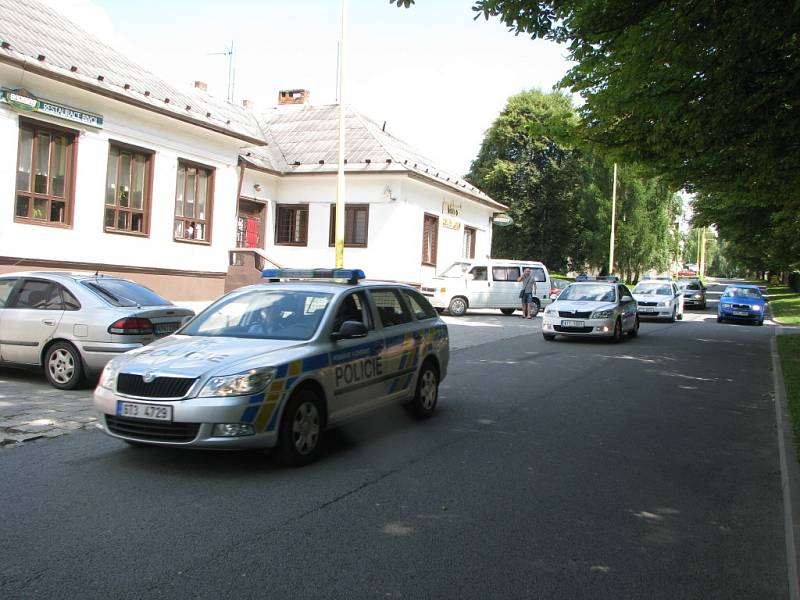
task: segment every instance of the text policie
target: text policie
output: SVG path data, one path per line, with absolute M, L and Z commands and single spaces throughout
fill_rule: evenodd
M 336 387 L 360 382 L 383 374 L 382 357 L 378 356 L 364 359 L 335 367 L 335 373 Z

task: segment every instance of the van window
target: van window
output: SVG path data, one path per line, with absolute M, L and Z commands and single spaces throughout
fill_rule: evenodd
M 534 282 L 546 282 L 546 277 L 544 269 L 539 267 L 533 267 L 532 269 L 534 276 Z
M 492 269 L 492 276 L 494 281 L 511 281 L 516 282 L 520 276 L 520 267 L 506 267 L 494 266 Z
M 483 266 L 475 266 L 470 272 L 474 281 L 487 281 L 488 277 L 487 267 Z

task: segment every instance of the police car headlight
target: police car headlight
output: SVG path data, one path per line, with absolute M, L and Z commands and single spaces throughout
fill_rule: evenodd
M 104 368 L 99 379 L 98 385 L 103 388 L 114 391 L 117 377 L 119 372 L 119 368 L 115 366 L 109 361 Z
M 666 301 L 662 301 L 658 303 L 658 306 L 662 307 L 666 307 L 671 305 L 671 301 L 667 300 Z
M 591 314 L 590 319 L 601 319 L 610 318 L 613 314 L 613 310 L 599 310 L 601 311 L 596 311 Z
M 199 395 L 202 397 L 219 397 L 245 395 L 256 393 L 262 391 L 272 379 L 274 375 L 274 368 L 270 367 L 266 368 L 254 369 L 236 374 L 212 377 L 204 386 Z

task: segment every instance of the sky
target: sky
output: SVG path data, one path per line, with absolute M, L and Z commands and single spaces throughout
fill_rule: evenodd
M 386 130 L 456 175 L 466 174 L 480 147 L 485 132 L 503 109 L 509 96 L 533 88 L 549 91 L 569 69 L 565 47 L 512 34 L 500 21 L 473 20 L 470 0 L 419 0 L 409 9 L 399 8 L 387 0 L 347 0 L 344 87 L 344 101 L 380 124 L 386 121 Z M 314 106 L 337 102 L 337 48 L 340 30 L 341 0 L 90 0 L 45 0 L 73 20 L 137 62 L 176 85 L 191 87 L 196 79 L 207 83 L 211 94 L 225 99 L 228 89 L 228 58 L 222 54 L 233 43 L 235 71 L 235 103 L 248 98 L 264 109 L 276 105 L 279 89 L 309 89 Z

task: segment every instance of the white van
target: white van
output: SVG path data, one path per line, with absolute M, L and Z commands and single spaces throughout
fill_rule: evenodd
M 518 260 L 489 259 L 479 260 L 465 259 L 454 263 L 436 277 L 423 283 L 421 290 L 435 308 L 441 311 L 447 309 L 452 316 L 463 316 L 469 308 L 485 308 L 500 309 L 503 314 L 510 315 L 516 310 L 521 309 L 520 293 L 522 283 L 517 281 L 525 268 L 531 268 L 535 274 L 536 286 L 536 295 L 534 299 L 537 311 L 550 303 L 550 278 L 548 270 L 541 262 Z

